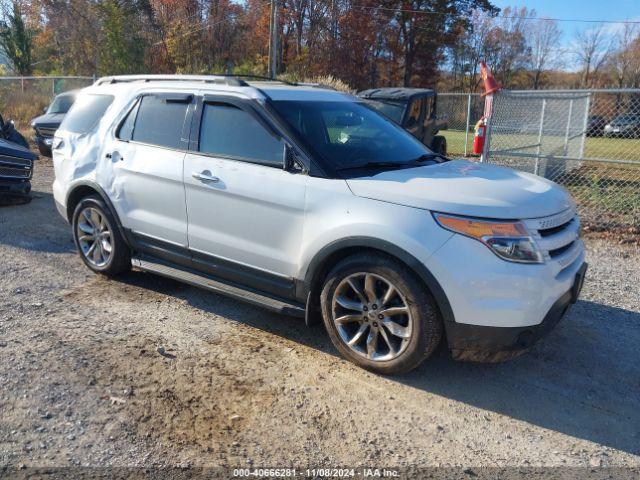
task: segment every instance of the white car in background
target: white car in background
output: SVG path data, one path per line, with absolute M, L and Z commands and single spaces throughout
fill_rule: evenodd
M 334 346 L 350 361 L 376 372 L 390 374 L 411 370 L 432 354 L 442 340 L 458 359 L 499 360 L 520 354 L 556 324 L 579 295 L 586 267 L 575 204 L 564 189 L 545 179 L 508 169 L 463 161 L 451 161 L 432 152 L 407 132 L 350 95 L 316 87 L 221 76 L 130 76 L 104 78 L 82 91 L 55 136 L 53 154 L 56 176 L 53 188 L 58 210 L 71 223 L 73 236 L 83 262 L 95 272 L 114 275 L 133 267 L 173 278 L 281 312 L 306 317 L 308 323 L 321 316 Z

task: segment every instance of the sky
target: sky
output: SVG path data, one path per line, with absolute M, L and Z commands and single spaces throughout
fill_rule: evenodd
M 640 21 L 640 0 L 490 0 L 495 6 L 502 8 L 509 6 L 525 7 L 536 10 L 538 17 L 603 21 L 608 20 L 619 21 L 629 20 Z M 563 21 L 558 23 L 563 33 L 562 43 L 566 46 L 570 44 L 577 31 L 594 26 L 596 24 Z M 616 29 L 616 25 L 612 25 L 606 28 Z

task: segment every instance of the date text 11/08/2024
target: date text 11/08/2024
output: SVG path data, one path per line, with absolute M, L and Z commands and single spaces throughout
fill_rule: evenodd
M 305 469 L 283 468 L 255 468 L 251 469 L 233 469 L 233 477 L 276 478 L 309 477 L 310 478 L 352 478 L 356 477 L 369 478 L 394 478 L 399 476 L 400 472 L 394 469 L 378 468 L 311 468 Z

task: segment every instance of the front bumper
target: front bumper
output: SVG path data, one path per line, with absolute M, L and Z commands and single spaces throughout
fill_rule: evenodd
M 576 302 L 582 288 L 588 264 L 583 263 L 576 274 L 571 289 L 565 292 L 551 307 L 540 324 L 520 327 L 497 327 L 449 322 L 446 327 L 447 338 L 453 358 L 457 360 L 484 362 L 500 362 L 516 357 L 526 352 L 540 339 L 551 331 L 568 312 L 572 304 Z
M 52 145 L 53 137 L 45 137 L 37 135 L 33 138 L 36 144 L 41 155 L 50 158 L 52 157 Z
M 0 195 L 28 195 L 31 190 L 31 182 L 27 179 L 16 180 L 10 179 L 4 179 L 0 177 Z

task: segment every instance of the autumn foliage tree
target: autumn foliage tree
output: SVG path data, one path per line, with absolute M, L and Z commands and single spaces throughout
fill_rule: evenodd
M 509 88 L 544 88 L 553 85 L 569 86 L 636 85 L 639 81 L 637 29 L 629 28 L 612 40 L 599 26 L 583 29 L 572 43 L 575 61 L 563 63 L 576 65 L 577 72 L 558 72 L 561 31 L 555 21 L 536 18 L 536 11 L 525 8 L 506 8 L 501 11 L 488 0 L 277 0 L 279 15 L 277 69 L 279 75 L 291 80 L 331 76 L 357 89 L 381 86 L 439 87 L 446 90 L 477 91 L 481 85 L 478 64 L 482 58 L 489 63 L 500 83 Z M 5 56 L 6 70 L 21 74 L 101 75 L 131 73 L 203 73 L 226 72 L 266 75 L 269 46 L 270 0 L 0 0 L 0 63 Z

